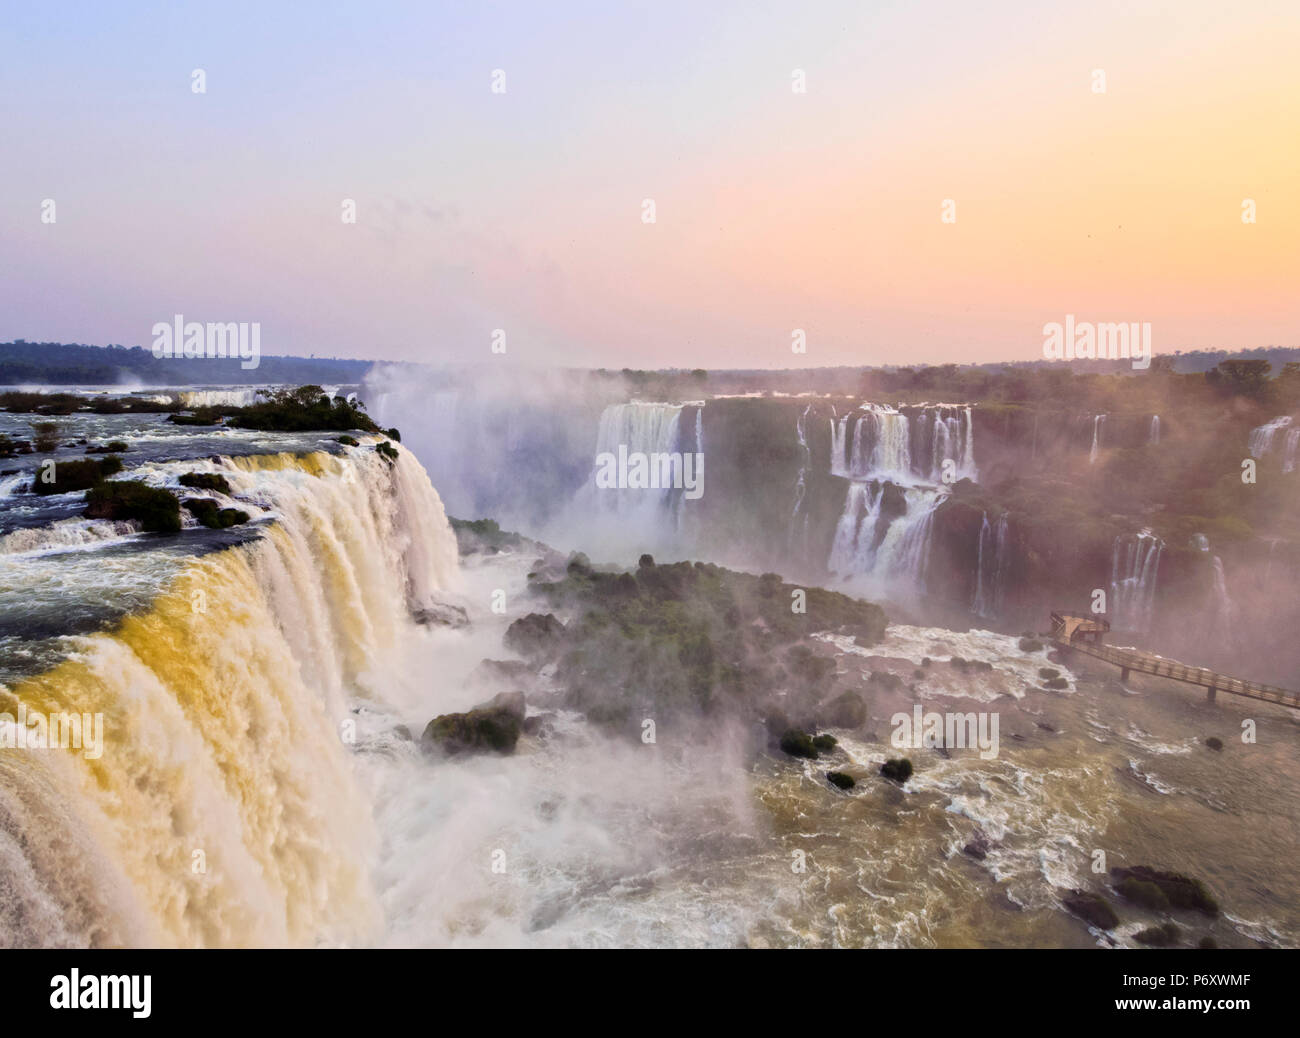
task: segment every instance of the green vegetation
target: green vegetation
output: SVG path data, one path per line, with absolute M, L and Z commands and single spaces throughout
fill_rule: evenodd
M 178 499 L 166 489 L 153 488 L 139 481 L 99 482 L 88 491 L 86 498 L 87 508 L 85 514 L 87 518 L 141 521 L 144 530 L 151 532 L 179 532 L 181 525 Z
M 1076 889 L 1063 899 L 1063 904 L 1068 910 L 1098 929 L 1111 930 L 1120 923 L 1119 918 L 1108 902 L 1098 894 Z
M 384 441 L 376 445 L 375 449 L 390 465 L 394 463 L 399 456 L 398 452 L 389 441 Z
M 231 489 L 225 476 L 219 473 L 195 472 L 188 472 L 179 477 L 178 481 L 183 487 L 219 492 L 227 495 L 231 495 Z
M 247 512 L 233 508 L 222 508 L 217 501 L 209 498 L 190 498 L 183 501 L 184 506 L 203 526 L 214 529 L 223 529 L 248 522 L 250 517 Z
M 41 495 L 61 494 L 89 489 L 106 478 L 119 472 L 124 468 L 121 460 L 113 455 L 99 459 L 86 459 L 55 462 L 53 466 L 54 482 L 44 482 L 42 470 L 38 470 L 31 488 L 32 492 Z
M 437 748 L 449 754 L 490 751 L 500 754 L 512 753 L 522 730 L 526 711 L 523 693 L 502 693 L 490 701 L 467 712 L 441 715 L 430 721 L 421 738 L 428 748 Z
M 354 437 L 345 434 L 338 437 L 337 442 L 345 446 L 354 447 L 360 446 L 360 442 Z
M 1120 895 L 1137 905 L 1155 911 L 1167 910 L 1170 906 L 1170 901 L 1161 888 L 1154 883 L 1143 880 L 1135 876 L 1126 876 L 1117 883 L 1115 889 Z
M 780 749 L 788 755 L 801 758 L 814 759 L 818 758 L 818 750 L 814 743 L 814 739 L 805 732 L 795 729 L 787 729 L 781 736 L 779 742 Z
M 97 346 L 48 342 L 28 342 L 21 339 L 0 344 L 0 384 L 93 385 L 114 385 L 126 381 L 155 386 L 213 383 L 239 384 L 324 382 L 329 383 L 359 383 L 371 362 L 326 358 L 304 358 L 262 355 L 257 369 L 243 369 L 240 358 L 157 358 L 149 348 L 138 345 L 128 347 L 120 345 Z M 101 398 L 87 399 L 67 394 L 78 406 L 98 402 Z M 143 410 L 168 410 L 157 405 L 147 405 Z
M 1161 871 L 1145 866 L 1136 866 L 1132 868 L 1111 868 L 1112 880 L 1117 881 L 1116 890 L 1138 903 L 1144 903 L 1137 898 L 1155 899 L 1156 904 L 1146 907 L 1157 907 L 1162 897 L 1164 906 L 1197 911 L 1210 916 L 1216 916 L 1219 911 L 1218 903 L 1199 880 L 1178 873 Z M 1149 887 L 1155 887 L 1161 898 L 1156 898 L 1150 892 Z M 1126 891 L 1136 891 L 1138 897 L 1131 897 Z
M 246 407 L 227 409 L 230 413 L 228 424 L 233 427 L 269 431 L 352 431 L 380 432 L 379 428 L 367 415 L 361 401 L 350 402 L 341 397 L 330 398 L 319 385 L 306 385 L 293 389 L 275 389 L 266 394 L 267 399 Z M 398 439 L 393 429 L 386 433 L 393 439 Z
M 830 653 L 816 653 L 804 640 L 819 631 L 839 631 L 868 646 L 883 638 L 887 618 L 878 606 L 819 588 L 797 589 L 773 573 L 757 577 L 705 563 L 660 565 L 644 556 L 635 572 L 597 570 L 582 554 L 569 559 L 563 580 L 534 580 L 531 587 L 553 607 L 576 617 L 566 628 L 551 616 L 534 615 L 514 624 L 506 636 L 522 654 L 556 660 L 559 678 L 569 687 L 570 706 L 618 726 L 654 707 L 662 717 L 679 712 L 739 711 L 757 717 L 771 715 L 770 699 L 784 689 L 821 695 L 836 670 Z M 793 611 L 794 591 L 804 591 L 806 612 Z
M 525 540 L 517 533 L 502 531 L 496 521 L 490 519 L 466 520 L 451 518 L 449 521 L 457 537 L 460 551 L 463 555 L 475 549 L 499 550 L 503 548 L 514 548 L 522 546 Z
M 1221 752 L 1223 748 L 1223 742 L 1217 737 L 1210 736 L 1205 741 L 1205 745 L 1210 749 L 1217 752 Z
M 850 776 L 844 773 L 835 771 L 828 771 L 826 775 L 827 780 L 841 790 L 847 790 L 855 787 L 856 781 Z
M 892 758 L 881 765 L 880 773 L 885 777 L 901 784 L 906 783 L 913 773 L 913 766 L 910 760 L 906 758 Z
M 1133 939 L 1140 944 L 1157 947 L 1169 947 L 1177 944 L 1181 936 L 1181 930 L 1176 924 L 1168 923 L 1147 928 L 1135 934 Z
M 38 422 L 31 425 L 33 432 L 33 448 L 38 453 L 51 453 L 57 449 L 62 435 L 62 426 L 56 422 Z

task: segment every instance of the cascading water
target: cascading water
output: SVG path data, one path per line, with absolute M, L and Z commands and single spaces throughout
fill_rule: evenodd
M 1117 630 L 1144 632 L 1149 630 L 1153 619 L 1156 587 L 1160 560 L 1166 543 L 1146 529 L 1135 535 L 1121 535 L 1114 540 L 1110 589 L 1110 610 L 1112 626 Z
M 1248 450 L 1252 457 L 1259 459 L 1272 450 L 1277 433 L 1291 426 L 1293 421 L 1292 416 L 1284 415 L 1276 417 L 1263 425 L 1255 428 L 1251 431 L 1248 442 Z
M 1005 573 L 1008 562 L 1008 538 L 1009 520 L 1008 513 L 1003 513 L 992 526 L 984 512 L 979 537 L 977 560 L 976 586 L 972 603 L 972 611 L 981 618 L 994 619 L 1002 613 L 1005 588 Z
M 575 498 L 568 525 L 582 529 L 585 549 L 618 556 L 633 544 L 637 552 L 656 549 L 670 551 L 681 545 L 686 498 L 686 481 L 693 478 L 703 488 L 703 404 L 632 402 L 607 406 L 600 416 L 593 469 Z M 649 459 L 647 471 L 654 472 L 658 486 L 601 486 L 602 457 L 620 457 Z M 597 526 L 588 530 L 586 526 L 594 517 Z M 690 408 L 696 412 L 691 421 Z
M 1160 415 L 1154 414 L 1151 420 L 1148 438 L 1148 445 L 1159 445 L 1161 433 L 1160 420 Z
M 1300 449 L 1300 428 L 1289 430 L 1285 441 L 1283 464 L 1283 473 L 1289 473 L 1295 471 L 1297 462 L 1297 454 Z
M 976 478 L 971 407 L 922 406 L 911 416 L 893 407 L 865 403 L 853 411 L 831 419 L 831 474 L 851 480 L 826 566 L 844 579 L 882 580 L 912 591 L 924 591 L 934 513 L 948 493 L 940 481 L 949 478 Z
M 926 406 L 917 408 L 914 417 L 886 405 L 864 404 L 845 415 L 831 418 L 831 474 L 851 479 L 889 478 L 901 483 L 926 482 L 937 483 L 945 479 L 945 464 L 949 462 L 952 479 L 977 478 L 975 459 L 972 409 L 968 407 Z
M 1235 607 L 1228 590 L 1225 569 L 1220 555 L 1213 555 L 1211 559 L 1209 597 L 1206 635 L 1224 644 L 1231 644 L 1233 640 L 1233 626 Z M 1205 534 L 1197 533 L 1192 536 L 1191 546 L 1208 555 L 1211 550 L 1210 542 Z
M 795 487 L 789 541 L 792 547 L 806 538 L 808 529 L 808 516 L 805 510 L 805 503 L 807 491 L 807 477 L 811 464 L 811 452 L 807 440 L 807 420 L 813 405 L 809 405 L 799 416 L 796 423 L 796 430 L 799 446 L 800 465 Z M 702 443 L 702 432 L 697 428 L 697 443 Z M 697 414 L 697 421 L 702 421 L 702 407 Z
M 1101 446 L 1101 431 L 1107 416 L 1103 414 L 1094 415 L 1093 424 L 1093 431 L 1091 447 L 1089 457 L 1089 464 L 1095 464 L 1100 452 Z
M 384 922 L 372 877 L 379 841 L 348 748 L 352 718 L 392 692 L 387 661 L 399 639 L 418 633 L 410 614 L 456 580 L 456 544 L 439 500 L 422 468 L 404 449 L 393 463 L 362 447 L 342 456 L 275 454 L 226 459 L 218 465 L 236 494 L 266 504 L 276 518 L 248 543 L 184 560 L 144 610 L 130 615 L 113 631 L 68 640 L 68 656 L 53 668 L 0 687 L 0 712 L 102 713 L 106 747 L 96 759 L 68 751 L 0 752 L 0 944 L 74 946 L 284 946 L 353 943 L 376 939 Z M 152 560 L 151 549 L 134 557 L 146 569 Z

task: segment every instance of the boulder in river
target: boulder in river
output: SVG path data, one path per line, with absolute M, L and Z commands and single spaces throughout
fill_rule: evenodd
M 526 704 L 523 692 L 505 692 L 465 713 L 453 713 L 441 715 L 430 721 L 422 736 L 422 742 L 432 748 L 438 748 L 449 754 L 481 752 L 512 753 L 524 725 Z
M 1071 912 L 1098 929 L 1109 930 L 1118 925 L 1120 920 L 1111 906 L 1098 894 L 1076 889 L 1063 899 L 1064 906 Z
M 549 655 L 557 648 L 565 630 L 565 625 L 552 614 L 531 613 L 511 623 L 504 638 L 506 646 L 526 657 Z

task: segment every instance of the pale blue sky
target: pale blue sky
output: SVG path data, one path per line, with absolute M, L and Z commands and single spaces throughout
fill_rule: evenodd
M 1297 344 L 1297 303 L 1281 294 L 1299 206 L 1275 204 L 1248 241 L 1233 223 L 1241 196 L 1279 192 L 1300 166 L 1279 136 L 1297 133 L 1295 77 L 1296 4 L 1128 3 L 401 3 L 32 4 L 0 2 L 0 337 L 147 344 L 151 325 L 181 311 L 194 320 L 260 320 L 265 351 L 427 359 L 482 360 L 493 328 L 507 329 L 511 360 L 604 365 L 760 366 L 1034 356 L 1042 321 L 1094 307 L 1099 319 L 1154 320 L 1161 346 Z M 1225 128 L 1190 126 L 1218 166 L 1238 154 L 1240 169 L 1181 161 L 1188 144 L 1161 140 L 1187 112 L 1214 109 L 1218 99 L 1258 127 L 1254 137 L 1215 138 Z M 1232 263 L 1161 281 L 1162 247 Z M 1186 217 L 1129 197 L 1135 170 L 1149 170 L 1163 195 L 1191 207 Z M 937 218 L 943 197 L 959 199 L 960 223 L 944 238 Z M 1092 96 L 1087 77 L 1095 66 L 1108 68 L 1110 93 Z M 809 355 L 789 355 L 793 327 L 809 330 Z M 1173 243 L 1169 220 L 1206 224 Z M 355 227 L 338 218 L 344 197 L 358 201 Z M 644 197 L 657 200 L 657 224 L 640 222 Z M 39 221 L 44 198 L 56 200 L 57 223 Z M 206 71 L 207 93 L 191 93 L 192 69 Z M 790 90 L 794 68 L 808 75 L 806 96 Z M 506 95 L 489 90 L 495 68 L 506 71 Z M 1155 280 L 1135 285 L 1134 255 Z

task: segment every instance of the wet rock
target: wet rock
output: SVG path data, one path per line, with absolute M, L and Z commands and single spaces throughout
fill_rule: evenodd
M 532 736 L 547 736 L 553 732 L 554 724 L 557 715 L 553 712 L 545 712 L 526 717 L 521 725 L 523 733 Z
M 472 675 L 473 680 L 481 680 L 520 683 L 533 675 L 529 665 L 525 661 L 484 659 L 478 665 Z
M 1180 929 L 1174 923 L 1167 923 L 1163 925 L 1147 928 L 1135 934 L 1133 939 L 1137 942 L 1145 945 L 1157 947 L 1169 947 L 1177 944 L 1181 935 Z
M 1042 730 L 1050 733 L 1054 733 L 1057 731 L 1050 723 L 1042 722 L 1036 722 L 1036 727 Z
M 826 703 L 823 715 L 827 726 L 839 728 L 857 728 L 866 723 L 868 714 L 866 704 L 858 694 L 852 691 L 848 691 Z
M 965 854 L 977 860 L 984 860 L 991 846 L 988 836 L 980 829 L 976 829 L 971 839 L 962 849 Z
M 565 631 L 564 624 L 552 614 L 531 613 L 526 616 L 516 620 L 507 629 L 504 640 L 507 647 L 529 657 L 549 654 L 557 650 Z
M 910 760 L 906 758 L 891 758 L 881 765 L 880 774 L 886 778 L 901 784 L 906 782 L 913 775 L 913 766 Z
M 1156 887 L 1168 905 L 1175 908 L 1195 910 L 1210 916 L 1216 916 L 1219 912 L 1219 905 L 1200 880 L 1178 873 L 1161 871 L 1145 866 L 1137 866 L 1130 868 L 1111 868 L 1112 881 L 1117 884 L 1116 889 L 1123 893 L 1122 885 L 1129 881 Z M 1136 888 L 1129 882 L 1128 889 L 1138 891 L 1139 896 L 1152 897 L 1146 887 Z
M 1099 895 L 1076 888 L 1062 900 L 1065 908 L 1091 925 L 1101 930 L 1110 930 L 1119 924 L 1119 918 L 1110 905 Z
M 491 700 L 464 713 L 443 714 L 430 721 L 422 736 L 422 743 L 431 748 L 438 748 L 449 754 L 484 752 L 492 751 L 501 754 L 513 753 L 525 721 L 526 707 L 525 696 L 520 692 L 500 693 Z
M 1217 752 L 1221 752 L 1223 748 L 1223 743 L 1218 737 L 1208 737 L 1205 741 L 1205 745 L 1210 749 Z
M 436 602 L 427 606 L 413 610 L 412 615 L 415 622 L 423 626 L 442 626 L 455 629 L 464 627 L 469 625 L 469 617 L 465 608 L 448 603 Z
M 1019 650 L 1026 653 L 1035 653 L 1040 651 L 1044 648 L 1043 643 L 1035 638 L 1023 637 L 1018 642 Z
M 812 737 L 805 732 L 792 728 L 785 730 L 780 739 L 780 749 L 788 755 L 808 759 L 816 759 L 818 755 L 817 749 L 814 745 Z

